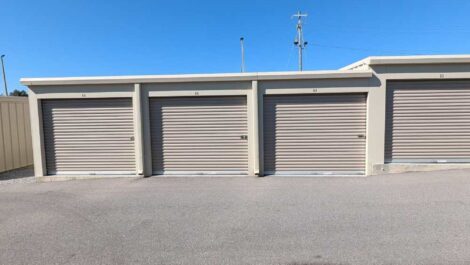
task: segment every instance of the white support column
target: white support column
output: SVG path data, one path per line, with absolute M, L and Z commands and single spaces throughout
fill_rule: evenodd
M 380 164 L 384 164 L 385 126 L 385 120 L 386 112 L 385 108 L 386 102 L 386 84 L 385 80 L 375 80 L 376 82 L 380 81 L 380 86 L 371 88 L 367 96 L 367 123 L 366 158 L 366 175 L 372 175 L 374 172 L 374 165 Z
M 260 146 L 259 137 L 260 139 L 259 132 L 259 109 L 258 104 L 259 100 L 258 93 L 258 80 L 253 80 L 252 83 L 252 88 L 251 92 L 252 94 L 251 98 L 252 112 L 252 126 L 253 128 L 251 138 L 253 139 L 252 143 L 253 149 L 253 169 L 254 175 L 259 176 L 260 172 Z
M 253 94 L 251 90 L 249 90 L 246 95 L 247 101 L 247 115 L 248 137 L 248 173 L 251 177 L 255 175 L 255 146 L 254 121 L 253 123 L 254 117 L 254 113 Z
M 148 90 L 144 86 L 141 92 L 142 116 L 143 139 L 143 143 L 145 143 L 143 147 L 144 160 L 144 176 L 152 176 L 152 159 L 151 142 L 150 119 L 149 96 Z
M 259 176 L 264 176 L 264 134 L 263 130 L 264 126 L 263 120 L 264 122 L 264 97 L 265 93 L 264 89 L 257 88 L 259 87 L 258 81 L 256 81 L 256 85 L 257 89 L 256 90 L 257 95 L 258 123 L 257 122 L 258 129 L 258 136 L 257 134 L 258 144 L 259 172 Z
M 142 117 L 142 110 L 141 84 L 135 84 L 134 87 L 133 105 L 134 117 L 134 140 L 135 150 L 136 172 L 137 175 L 144 175 L 144 155 L 143 148 L 144 144 L 143 140 Z
M 29 93 L 29 103 L 30 115 L 31 129 L 33 149 L 34 173 L 36 177 L 47 176 L 46 160 L 44 144 L 43 131 L 42 113 L 41 100 L 39 100 L 34 92 L 30 88 Z

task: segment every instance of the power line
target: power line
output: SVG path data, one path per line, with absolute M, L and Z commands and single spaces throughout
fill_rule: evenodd
M 418 52 L 415 50 L 391 50 L 393 49 L 388 50 L 384 49 L 368 48 L 351 47 L 345 46 L 331 45 L 316 43 L 309 43 L 312 45 L 317 47 L 328 48 L 339 49 L 355 51 L 377 52 L 387 53 L 391 53 L 412 54 L 417 54 L 415 55 L 430 53 L 442 53 L 442 51 L 438 51 L 432 50 Z
M 291 67 L 290 66 L 290 65 L 292 54 L 295 48 L 295 46 L 290 46 L 290 48 L 288 53 L 287 64 L 286 62 L 285 68 Z
M 393 28 L 375 27 L 366 27 L 362 26 L 356 27 L 346 27 L 339 25 L 327 24 L 319 22 L 320 28 L 328 28 L 336 30 L 349 32 L 354 33 L 362 32 L 369 33 L 383 33 L 387 34 L 392 33 L 411 34 L 444 33 L 470 33 L 470 30 L 466 27 L 455 27 L 451 26 L 445 29 L 441 28 L 432 28 L 409 30 L 404 30 Z

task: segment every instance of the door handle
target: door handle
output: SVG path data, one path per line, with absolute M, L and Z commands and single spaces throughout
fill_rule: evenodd
M 248 138 L 248 136 L 246 135 L 241 135 L 240 138 L 242 140 L 247 140 Z

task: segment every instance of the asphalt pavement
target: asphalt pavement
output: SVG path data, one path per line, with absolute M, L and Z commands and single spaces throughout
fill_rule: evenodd
M 247 264 L 332 265 L 345 264 L 470 264 L 470 170 L 453 170 L 421 173 L 395 174 L 362 178 L 285 178 L 276 177 L 254 178 L 118 178 L 26 183 L 14 182 L 0 186 L 0 264 Z

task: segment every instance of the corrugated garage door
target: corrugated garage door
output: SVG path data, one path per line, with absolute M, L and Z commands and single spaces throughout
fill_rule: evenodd
M 150 100 L 150 108 L 152 143 L 153 174 L 248 174 L 247 108 L 245 97 L 199 97 L 183 98 L 154 98 Z
M 360 94 L 324 95 L 266 96 L 264 100 L 264 164 L 265 174 L 286 175 L 363 175 L 365 171 L 366 95 Z
M 417 82 L 409 81 L 407 82 L 388 82 L 387 87 L 387 103 L 385 161 L 389 163 L 443 163 L 470 162 L 470 81 L 424 81 Z
M 49 175 L 80 174 L 135 174 L 135 163 L 133 117 L 133 113 L 131 99 L 68 99 L 64 100 L 42 100 L 43 124 L 47 171 Z

